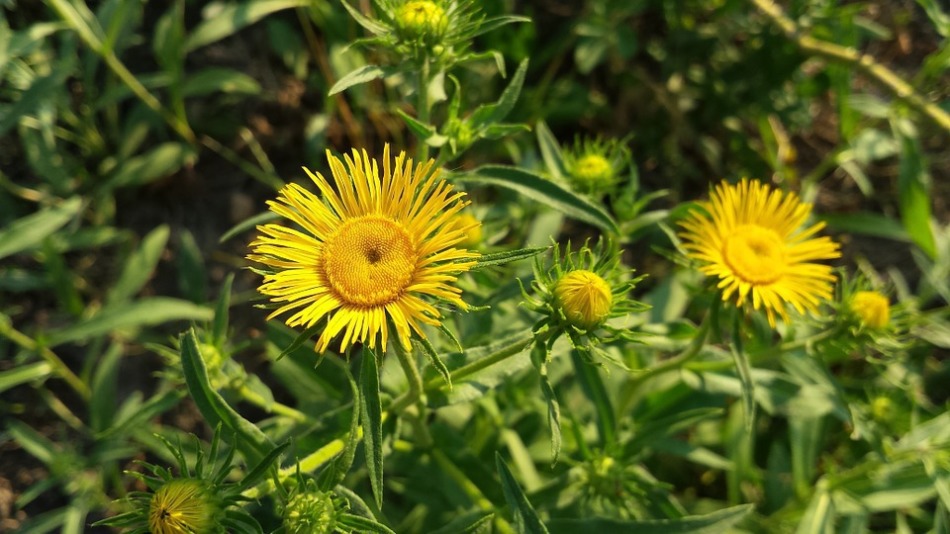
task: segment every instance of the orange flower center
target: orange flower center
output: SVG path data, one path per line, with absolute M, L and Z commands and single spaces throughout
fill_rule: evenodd
M 347 220 L 325 242 L 322 256 L 325 273 L 330 285 L 341 300 L 350 304 L 367 307 L 382 306 L 398 299 L 409 284 L 415 271 L 417 256 L 415 247 L 410 236 L 400 224 L 386 217 L 370 215 Z

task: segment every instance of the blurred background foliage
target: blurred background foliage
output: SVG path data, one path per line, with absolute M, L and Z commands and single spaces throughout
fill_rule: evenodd
M 803 352 L 785 352 L 779 362 L 760 352 L 755 376 L 763 410 L 753 445 L 741 440 L 738 379 L 693 369 L 647 383 L 615 370 L 605 376 L 607 415 L 593 413 L 565 350 L 551 374 L 563 402 L 567 459 L 546 473 L 547 431 L 535 376 L 519 374 L 479 403 L 454 405 L 430 429 L 438 442 L 458 445 L 432 457 L 439 475 L 396 442 L 387 463 L 394 500 L 387 521 L 398 532 L 429 532 L 469 502 L 505 502 L 494 476 L 494 451 L 505 449 L 533 506 L 556 518 L 596 513 L 634 518 L 674 517 L 682 502 L 694 514 L 752 502 L 757 510 L 742 523 L 750 532 L 947 531 L 950 487 L 946 404 L 950 398 L 950 336 L 945 305 L 950 299 L 950 132 L 857 66 L 807 51 L 781 31 L 756 2 L 737 0 L 486 0 L 479 5 L 487 15 L 520 14 L 533 19 L 478 36 L 472 48 L 501 52 L 509 78 L 523 59 L 530 58 L 521 95 L 507 120 L 533 127 L 499 141 L 479 141 L 449 168 L 458 171 L 498 162 L 547 174 L 543 143 L 570 145 L 578 135 L 624 139 L 631 158 L 629 182 L 659 223 L 723 178 L 756 177 L 802 193 L 844 246 L 847 266 L 892 287 L 896 299 L 924 317 L 913 342 L 880 364 L 843 356 L 819 366 Z M 277 187 L 301 179 L 300 165 L 320 166 L 325 149 L 382 151 L 383 141 L 409 150 L 417 141 L 397 111 L 413 114 L 405 80 L 395 75 L 327 96 L 334 83 L 357 67 L 382 62 L 373 50 L 348 46 L 364 32 L 339 3 L 301 0 L 222 1 L 4 0 L 0 2 L 0 319 L 0 530 L 77 531 L 110 513 L 109 502 L 128 491 L 120 472 L 134 459 L 172 460 L 154 431 L 174 440 L 188 432 L 211 436 L 162 358 L 178 358 L 173 335 L 189 320 L 204 326 L 199 343 L 220 359 L 217 386 L 275 435 L 295 435 L 297 448 L 312 450 L 349 423 L 347 381 L 333 364 L 308 373 L 313 357 L 307 346 L 275 364 L 274 359 L 294 337 L 251 307 L 257 276 L 243 269 L 249 231 Z M 938 108 L 949 111 L 950 14 L 938 0 L 856 2 L 792 0 L 782 7 L 803 33 L 873 58 Z M 620 220 L 628 264 L 649 276 L 637 291 L 655 307 L 642 320 L 664 339 L 623 357 L 632 368 L 643 368 L 688 343 L 701 302 L 688 301 L 697 279 L 661 254 L 672 247 L 663 225 L 627 225 L 614 199 L 599 198 Z M 489 245 L 520 246 L 593 236 L 592 228 L 495 190 L 473 191 Z M 499 294 L 475 294 L 476 303 L 498 304 L 507 324 L 468 316 L 457 326 L 471 345 L 487 343 L 530 322 L 498 295 L 517 296 L 518 286 L 498 276 Z M 493 60 L 472 62 L 454 70 L 467 108 L 495 100 L 508 83 Z M 587 449 L 589 422 L 600 418 L 600 433 L 629 417 L 639 436 L 618 450 Z M 277 401 L 294 407 L 272 419 Z M 292 434 L 286 419 L 307 429 Z

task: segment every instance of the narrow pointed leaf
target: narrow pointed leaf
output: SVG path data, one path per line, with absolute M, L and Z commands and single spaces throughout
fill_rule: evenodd
M 630 521 L 598 517 L 579 519 L 553 519 L 549 521 L 550 534 L 587 534 L 599 532 L 627 532 L 641 534 L 716 534 L 729 531 L 736 524 L 752 511 L 754 505 L 746 504 L 728 508 L 700 516 L 688 516 L 675 519 Z
M 590 224 L 615 235 L 619 231 L 613 218 L 600 206 L 581 196 L 576 194 L 549 180 L 520 168 L 496 165 L 488 165 L 463 174 L 456 175 L 453 180 L 468 183 L 504 187 L 531 199 L 551 207 L 573 218 Z
M 370 348 L 364 346 L 360 374 L 361 397 L 360 404 L 362 424 L 364 429 L 363 438 L 367 467 L 374 496 L 377 506 L 381 507 L 383 498 L 382 415 L 379 386 L 378 366 L 375 354 Z
M 16 220 L 0 229 L 0 259 L 38 245 L 47 237 L 71 220 L 79 212 L 82 202 L 80 197 L 74 197 L 56 206 L 50 207 Z
M 513 476 L 510 470 L 498 452 L 496 452 L 496 466 L 501 480 L 504 496 L 514 518 L 514 529 L 521 534 L 547 534 L 548 530 L 542 522 Z M 609 532 L 608 529 L 602 532 Z
M 350 72 L 337 81 L 329 90 L 328 96 L 332 96 L 353 86 L 368 82 L 377 79 L 386 77 L 392 73 L 394 69 L 373 65 L 365 65 Z
M 265 434 L 255 425 L 238 414 L 211 386 L 204 361 L 201 355 L 194 329 L 190 329 L 180 335 L 182 369 L 189 392 L 202 415 L 211 427 L 215 427 L 220 424 L 236 434 L 237 440 L 236 447 L 241 451 L 248 463 L 255 464 L 265 457 L 274 447 Z

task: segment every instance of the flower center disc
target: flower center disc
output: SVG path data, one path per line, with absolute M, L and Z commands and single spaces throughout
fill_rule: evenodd
M 780 238 L 774 231 L 755 225 L 743 225 L 736 228 L 733 234 L 726 239 L 724 247 L 724 258 L 727 264 L 737 276 L 746 282 L 758 285 L 769 284 L 778 280 L 783 276 L 786 265 L 785 246 Z
M 329 283 L 339 298 L 348 303 L 363 306 L 377 306 L 387 304 L 397 299 L 408 285 L 415 270 L 417 255 L 409 234 L 395 221 L 381 216 L 364 216 L 344 222 L 326 241 L 323 252 L 323 263 Z

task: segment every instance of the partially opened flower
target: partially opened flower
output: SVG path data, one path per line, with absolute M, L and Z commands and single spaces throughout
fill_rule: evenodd
M 680 224 L 684 230 L 679 234 L 689 257 L 701 263 L 700 270 L 708 276 L 718 277 L 723 301 L 734 300 L 738 307 L 750 301 L 754 309 L 764 309 L 770 325 L 775 326 L 777 316 L 788 321 L 786 305 L 791 305 L 800 313 L 815 312 L 821 302 L 832 298 L 834 277 L 831 266 L 816 262 L 840 257 L 839 245 L 827 237 L 814 237 L 824 226 L 823 222 L 805 226 L 812 208 L 811 204 L 802 203 L 794 193 L 784 193 L 759 182 L 745 179 L 735 186 L 724 182 L 711 191 L 710 200 L 699 203 L 701 210 L 693 210 Z
M 870 328 L 877 329 L 883 328 L 888 325 L 890 318 L 890 306 L 888 298 L 878 291 L 858 291 L 852 295 L 850 305 L 852 312 L 856 314 L 864 325 Z
M 155 492 L 149 504 L 148 520 L 149 530 L 152 534 L 174 534 L 196 532 L 214 532 L 220 530 L 217 517 L 221 508 L 210 486 L 200 479 L 185 478 L 169 480 Z
M 259 225 L 260 237 L 251 244 L 253 252 L 247 257 L 268 267 L 260 291 L 279 306 L 268 318 L 288 313 L 287 326 L 310 328 L 323 323 L 324 327 L 315 349 L 323 353 L 335 337 L 342 336 L 339 345 L 341 353 L 358 341 L 385 351 L 391 331 L 408 350 L 412 334 L 423 337 L 423 325 L 439 326 L 443 314 L 432 301 L 441 301 L 462 309 L 468 308 L 455 284 L 458 274 L 474 267 L 478 253 L 457 247 L 479 223 L 459 216 L 465 194 L 439 178 L 439 169 L 433 169 L 433 161 L 416 165 L 401 152 L 392 163 L 388 145 L 384 149 L 381 174 L 377 162 L 354 149 L 351 156 L 344 156 L 345 164 L 327 152 L 333 183 L 305 169 L 321 196 L 293 183 L 282 189 L 276 201 L 268 202 L 271 210 L 295 223 L 299 228 L 275 224 Z

